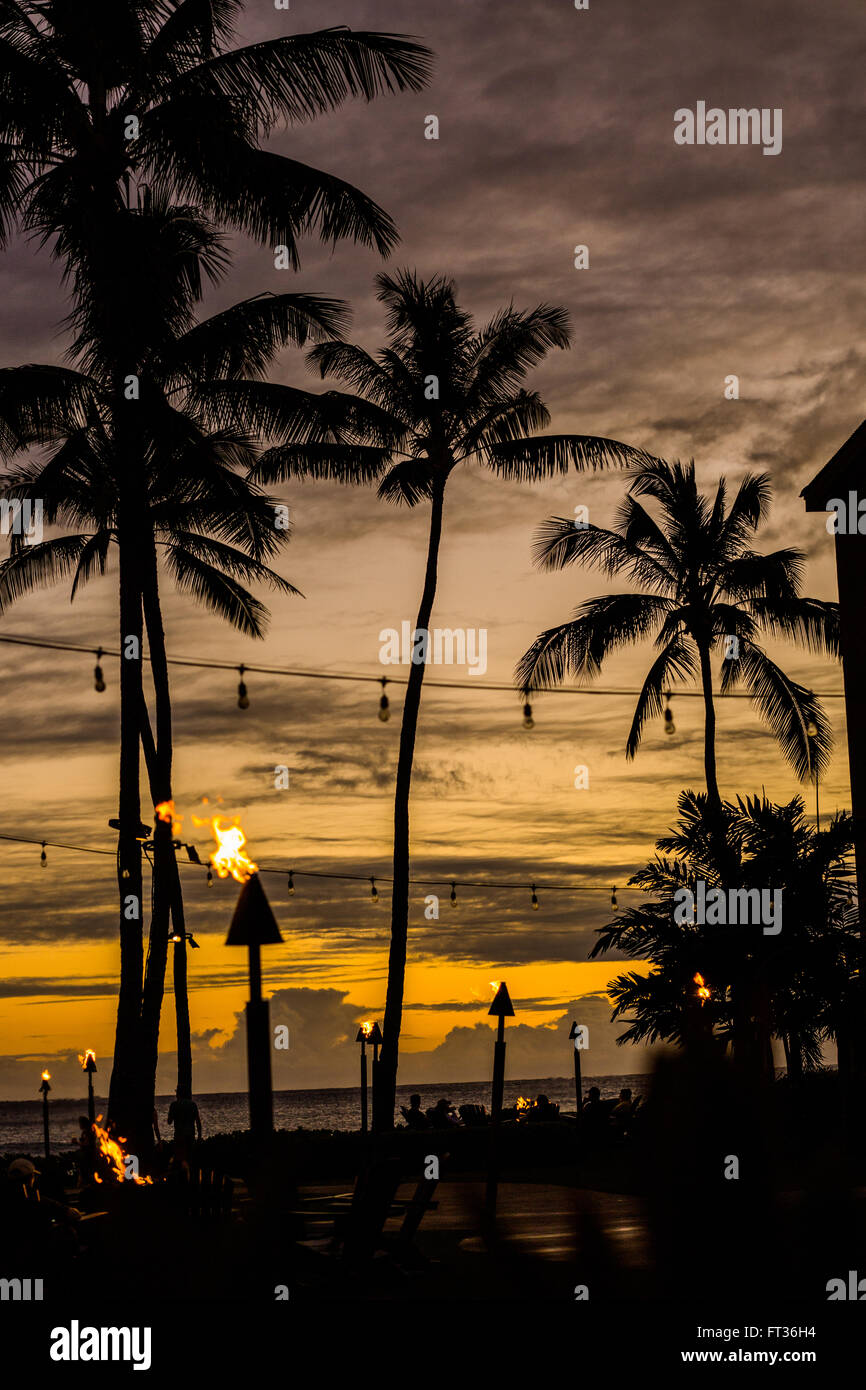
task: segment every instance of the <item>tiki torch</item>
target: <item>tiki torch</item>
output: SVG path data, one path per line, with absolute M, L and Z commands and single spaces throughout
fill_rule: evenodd
M 487 1014 L 498 1017 L 497 1033 L 494 1049 L 494 1057 L 491 1114 L 491 1126 L 485 1210 L 485 1219 L 491 1224 L 495 1215 L 498 1180 L 498 1154 L 499 1132 L 503 1104 L 506 1044 L 504 1034 L 505 1017 L 514 1017 L 514 1011 L 505 982 L 495 982 L 496 994 Z
M 43 1120 L 44 1142 L 44 1155 L 46 1159 L 50 1157 L 49 1124 L 49 1115 L 48 1094 L 51 1089 L 49 1082 L 50 1080 L 50 1074 L 46 1069 L 42 1074 L 41 1085 L 39 1089 L 43 1096 Z
M 573 1021 L 569 1037 L 573 1041 L 576 1106 L 578 1117 L 582 1109 L 582 1085 L 580 1051 L 583 1045 L 583 1033 L 582 1026 Z
M 260 947 L 265 944 L 279 944 L 283 939 L 257 873 L 253 871 L 244 882 L 226 940 L 228 946 L 247 946 L 250 996 L 245 1008 L 246 1020 L 250 1129 L 255 1143 L 264 1144 L 273 1135 L 273 1106 L 269 1004 L 262 996 Z
M 83 1057 L 79 1056 L 82 1068 L 86 1072 L 88 1079 L 88 1116 L 91 1127 L 95 1124 L 95 1104 L 93 1084 L 93 1075 L 97 1070 L 94 1050 L 88 1049 Z
M 366 1022 L 360 1025 L 356 1039 L 361 1044 L 360 1063 L 361 1091 L 361 1129 L 362 1135 L 366 1136 L 368 1131 L 368 1082 L 366 1044 L 373 1041 L 374 1023 Z

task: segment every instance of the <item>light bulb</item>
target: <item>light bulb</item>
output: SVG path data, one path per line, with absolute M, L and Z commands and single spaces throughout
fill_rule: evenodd
M 808 737 L 813 738 L 817 736 L 818 732 L 817 724 L 811 719 L 806 726 L 806 732 Z
M 238 669 L 240 678 L 238 686 L 238 697 L 237 704 L 239 709 L 247 709 L 249 706 L 249 699 L 246 685 L 243 679 L 245 668 L 242 664 Z
M 456 884 L 452 881 L 450 896 L 450 903 L 452 908 L 456 908 L 457 906 Z
M 378 894 L 375 883 L 375 878 L 371 877 L 370 881 L 371 883 L 371 901 L 374 903 L 378 903 Z
M 210 867 L 208 867 L 207 874 L 207 884 L 208 888 L 213 888 L 213 875 L 212 871 Z
M 45 846 L 47 842 L 42 842 L 42 848 L 40 858 L 40 864 L 43 869 L 47 867 L 47 856 Z
M 534 883 L 531 886 L 531 905 L 533 910 L 538 910 L 539 905 Z
M 106 689 L 103 671 L 101 665 L 102 650 L 100 647 L 96 653 L 97 663 L 94 668 L 94 689 L 98 692 L 103 693 Z
M 618 906 L 616 894 L 616 888 L 612 888 L 610 904 L 612 908 L 617 909 Z
M 288 878 L 287 891 L 289 896 L 294 895 L 293 871 L 289 871 Z
M 665 732 L 668 735 L 672 735 L 676 732 L 672 712 L 669 707 L 664 710 Z
M 379 704 L 378 719 L 383 722 L 387 722 L 390 717 L 389 702 L 385 690 L 386 680 L 382 679 L 381 683 L 383 692 L 380 699 Z
M 532 707 L 530 703 L 526 702 L 523 708 L 523 727 L 529 729 L 534 728 L 534 721 L 532 713 Z

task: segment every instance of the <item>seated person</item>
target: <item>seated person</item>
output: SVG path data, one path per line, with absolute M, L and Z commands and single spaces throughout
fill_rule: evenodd
M 409 1107 L 401 1106 L 401 1112 L 409 1128 L 416 1130 L 427 1130 L 430 1126 L 430 1122 L 427 1116 L 421 1109 L 421 1094 L 412 1094 L 409 1099 Z
M 551 1121 L 558 1118 L 559 1106 L 551 1103 L 546 1095 L 539 1094 L 529 1112 L 527 1119 L 531 1122 L 538 1122 Z
M 446 1128 L 455 1126 L 459 1123 L 448 1100 L 443 1098 L 438 1102 L 436 1106 L 428 1109 L 426 1113 L 432 1128 Z
M 621 1132 L 625 1132 L 629 1126 L 634 1110 L 632 1102 L 632 1090 L 624 1087 L 620 1092 L 618 1101 L 613 1107 L 610 1113 L 610 1119 L 612 1126 Z

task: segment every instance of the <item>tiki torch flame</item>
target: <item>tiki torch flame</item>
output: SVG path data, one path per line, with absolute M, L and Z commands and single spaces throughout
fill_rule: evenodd
M 501 981 L 490 981 L 490 988 L 495 991 L 498 991 Z
M 249 858 L 243 848 L 247 841 L 244 833 L 235 819 L 235 823 L 229 826 L 223 826 L 222 817 L 216 816 L 203 822 L 194 816 L 194 824 L 209 824 L 219 847 L 210 857 L 210 861 L 220 878 L 231 876 L 240 883 L 244 883 L 258 870 L 258 866 Z
M 50 1072 L 44 1070 L 42 1074 L 42 1081 L 46 1081 L 50 1080 Z
M 364 1022 L 361 1026 L 361 1030 L 365 1037 L 368 1038 L 372 1032 L 374 1026 L 372 1022 Z
M 78 1054 L 79 1062 L 83 1070 L 88 1070 L 88 1064 L 92 1062 L 95 1067 L 96 1056 L 95 1051 L 91 1049 L 87 1049 L 84 1055 Z
M 133 1171 L 127 1172 L 127 1155 L 124 1147 L 126 1140 L 121 1136 L 115 1137 L 110 1134 L 109 1130 L 101 1125 L 102 1115 L 98 1115 L 93 1127 L 93 1132 L 98 1156 L 103 1160 L 107 1174 L 111 1181 L 122 1182 L 128 1178 L 138 1185 L 152 1185 L 152 1178 L 144 1177 Z M 95 1172 L 94 1179 L 98 1184 L 104 1180 Z
M 175 804 L 173 800 L 167 800 L 157 804 L 154 809 L 155 816 L 159 821 L 170 823 L 172 827 L 172 835 L 178 835 L 182 828 L 182 822 L 183 818 L 175 816 Z
M 705 984 L 704 978 L 699 972 L 694 975 L 694 982 L 698 985 L 697 996 L 701 1001 L 701 1007 L 710 997 L 710 991 Z

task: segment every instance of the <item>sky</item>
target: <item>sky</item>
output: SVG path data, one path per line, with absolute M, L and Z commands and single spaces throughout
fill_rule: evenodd
M 570 0 L 294 1 L 287 12 L 259 0 L 244 11 L 243 41 L 340 24 L 419 36 L 436 54 L 436 74 L 425 92 L 350 104 L 310 125 L 272 134 L 270 146 L 354 182 L 394 216 L 402 238 L 387 267 L 450 274 L 479 325 L 504 306 L 564 305 L 572 318 L 572 349 L 552 354 L 530 377 L 552 411 L 551 432 L 607 435 L 672 459 L 694 459 L 705 491 L 756 468 L 772 475 L 775 502 L 757 548 L 797 545 L 807 554 L 806 593 L 836 598 L 832 543 L 822 515 L 806 514 L 798 493 L 862 419 L 863 159 L 856 140 L 863 56 L 861 8 L 845 0 L 713 0 L 653 5 L 617 0 L 576 11 Z M 487 671 L 473 690 L 424 690 L 411 801 L 413 877 L 521 883 L 520 890 L 460 889 L 454 910 L 443 887 L 438 921 L 425 918 L 424 889 L 413 889 L 400 1081 L 480 1080 L 490 1072 L 489 982 L 505 978 L 518 1014 L 509 1028 L 510 1076 L 569 1075 L 571 1018 L 590 1023 L 585 1075 L 644 1071 L 647 1050 L 618 1047 L 605 991 L 621 960 L 586 961 L 616 885 L 620 905 L 638 900 L 624 886 L 674 821 L 678 793 L 703 784 L 699 701 L 674 697 L 675 737 L 652 723 L 634 763 L 623 756 L 634 696 L 537 695 L 534 729 L 523 729 L 518 697 L 483 688 L 507 680 L 530 641 L 589 597 L 623 587 L 586 568 L 547 575 L 532 566 L 532 538 L 541 521 L 587 507 L 591 522 L 610 526 L 626 485 L 621 473 L 577 474 L 525 486 L 469 469 L 449 481 L 434 626 L 487 631 Z M 265 950 L 265 986 L 292 1045 L 275 1056 L 275 1086 L 352 1085 L 357 1021 L 383 1013 L 389 930 L 389 887 L 372 904 L 367 883 L 302 877 L 304 871 L 388 876 L 401 691 L 390 686 L 391 721 L 378 721 L 376 685 L 248 675 L 249 709 L 237 709 L 235 674 L 174 668 L 175 803 L 204 860 L 213 845 L 192 815 L 239 815 L 256 863 L 297 871 L 291 898 L 284 873 L 262 875 L 285 941 Z M 118 662 L 105 658 L 106 692 L 93 691 L 91 657 L 0 645 L 2 833 L 109 850 L 100 856 L 61 850 L 4 842 L 0 916 L 0 1097 L 34 1097 L 46 1064 L 57 1094 L 81 1093 L 77 1054 L 92 1046 L 108 1083 L 118 965 L 110 817 L 116 813 Z M 391 507 L 367 490 L 299 482 L 273 490 L 291 508 L 292 538 L 277 566 L 305 597 L 275 597 L 266 641 L 245 640 L 163 584 L 170 654 L 381 677 L 380 632 L 414 621 L 423 573 L 428 510 Z M 197 1092 L 244 1087 L 245 954 L 223 945 L 238 886 L 183 869 L 188 921 L 202 949 L 189 953 Z M 373 278 L 385 267 L 371 250 L 304 242 L 299 273 L 276 270 L 273 249 L 235 237 L 232 273 L 206 300 L 207 312 L 265 290 L 307 289 L 343 298 L 353 306 L 349 338 L 375 351 L 384 338 Z M 57 266 L 34 245 L 17 239 L 0 260 L 1 364 L 63 360 L 66 301 Z M 116 570 L 70 601 L 66 587 L 39 592 L 0 615 L 0 634 L 116 646 Z M 718 754 L 721 794 L 806 795 L 748 703 L 720 701 Z M 710 106 L 782 109 L 782 148 L 675 144 L 675 110 Z M 820 793 L 822 813 L 849 806 L 843 703 L 828 700 L 837 749 Z M 840 669 L 801 650 L 769 644 L 789 674 L 818 691 L 841 691 Z M 635 691 L 652 660 L 646 644 L 612 659 L 599 685 Z M 174 1089 L 173 996 L 166 994 L 159 1089 Z M 283 353 L 273 379 L 316 387 L 297 350 Z M 586 892 L 544 892 L 543 883 L 586 885 Z M 289 788 L 275 788 L 274 767 L 289 768 Z M 439 117 L 439 140 L 424 138 L 429 115 Z M 588 268 L 574 268 L 577 245 L 588 247 Z M 731 374 L 739 378 L 739 399 L 724 395 Z M 586 767 L 589 786 L 575 788 L 575 767 Z M 428 672 L 468 680 L 465 667 Z

